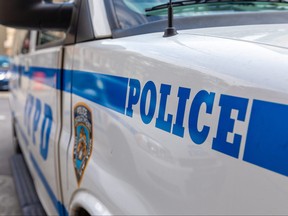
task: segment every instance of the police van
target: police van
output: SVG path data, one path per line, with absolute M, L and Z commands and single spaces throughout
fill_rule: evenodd
M 209 215 L 265 215 L 288 214 L 288 3 L 284 0 L 260 0 L 254 1 L 238 0 L 76 0 L 71 2 L 32 0 L 0 0 L 0 23 L 17 28 L 10 86 L 11 90 L 10 100 L 13 117 L 14 139 L 24 158 L 41 203 L 46 213 L 50 215 Z

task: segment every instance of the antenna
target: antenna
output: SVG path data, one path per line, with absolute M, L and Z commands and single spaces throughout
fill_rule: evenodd
M 173 25 L 174 18 L 173 17 L 173 7 L 172 0 L 169 0 L 168 11 L 168 26 L 165 30 L 163 37 L 170 37 L 175 35 L 178 34 L 176 29 Z

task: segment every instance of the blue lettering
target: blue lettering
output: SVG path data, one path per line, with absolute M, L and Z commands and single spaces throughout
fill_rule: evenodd
M 178 96 L 179 100 L 178 101 L 178 105 L 175 124 L 173 124 L 173 129 L 172 133 L 177 136 L 182 137 L 184 136 L 184 128 L 183 124 L 185 111 L 186 107 L 187 100 L 189 99 L 191 90 L 187 88 L 180 87 L 178 91 Z
M 238 110 L 237 120 L 241 121 L 245 121 L 245 119 L 248 103 L 248 99 L 237 97 L 226 95 L 221 95 L 219 106 L 221 106 L 221 110 L 219 120 L 217 134 L 215 138 L 213 139 L 212 148 L 213 149 L 233 157 L 237 158 L 239 157 L 239 153 L 242 136 L 238 134 L 234 134 L 234 138 L 233 143 L 227 142 L 227 136 L 228 132 L 233 133 L 234 129 L 235 120 L 231 118 L 231 110 Z
M 41 107 L 41 101 L 38 99 L 36 99 L 36 109 L 34 114 L 33 125 L 33 129 L 32 138 L 34 146 L 36 144 L 35 133 L 38 129 L 39 119 L 40 121 Z
M 155 84 L 151 81 L 148 81 L 145 85 L 142 92 L 140 103 L 140 112 L 142 121 L 146 124 L 149 124 L 152 120 L 155 112 L 156 106 L 157 95 L 156 88 Z M 148 108 L 148 112 L 146 115 L 145 109 L 146 111 L 146 106 L 148 93 L 149 91 L 151 96 L 150 101 L 150 103 Z
M 193 101 L 191 105 L 191 107 L 189 117 L 189 132 L 190 136 L 194 143 L 198 144 L 202 144 L 207 138 L 210 130 L 210 127 L 204 125 L 202 130 L 200 131 L 197 126 L 198 125 L 198 121 L 200 109 L 202 104 L 205 103 L 206 105 L 206 113 L 208 114 L 212 114 L 213 103 L 215 97 L 215 93 L 208 93 L 207 91 L 203 90 L 199 92 L 198 92 Z
M 165 121 L 165 114 L 167 102 L 167 98 L 170 93 L 171 89 L 171 85 L 162 84 L 160 88 L 160 92 L 161 94 L 159 112 L 158 117 L 156 120 L 156 124 L 155 126 L 160 129 L 161 129 L 170 133 L 171 132 L 171 128 L 173 116 L 170 114 L 167 115 L 167 121 Z
M 33 118 L 32 139 L 33 144 L 36 145 L 36 134 L 38 130 L 38 127 L 41 116 L 42 110 L 42 104 L 40 100 L 31 95 L 28 95 L 25 106 L 24 113 L 24 125 L 26 125 L 28 131 L 28 135 L 30 135 L 31 131 L 30 126 L 32 114 L 33 107 L 35 106 L 35 110 Z M 42 123 L 41 131 L 40 136 L 40 153 L 44 160 L 46 160 L 48 155 L 49 142 L 50 138 L 51 129 L 53 120 L 52 115 L 52 110 L 50 106 L 46 104 L 44 106 L 44 117 Z
M 44 119 L 42 124 L 41 133 L 40 150 L 41 155 L 44 160 L 46 160 L 48 155 L 49 145 L 49 140 L 51 131 L 52 123 L 53 120 L 51 107 L 46 104 L 45 103 L 44 110 Z M 44 139 L 44 132 L 46 132 L 45 135 L 45 142 Z
M 126 114 L 127 116 L 132 117 L 133 115 L 133 111 L 132 106 L 138 103 L 140 95 L 141 87 L 141 85 L 139 81 L 135 79 L 130 79 L 129 84 L 130 89 L 129 92 L 128 107 L 127 105 Z

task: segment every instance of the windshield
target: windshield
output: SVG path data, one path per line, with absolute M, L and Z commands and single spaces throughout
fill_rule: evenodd
M 174 6 L 174 18 L 181 17 L 203 16 L 219 14 L 230 14 L 250 12 L 266 12 L 271 11 L 275 12 L 288 10 L 288 1 L 282 0 L 283 1 L 271 0 L 264 1 L 230 0 L 200 0 L 188 1 L 190 0 L 183 1 L 177 0 L 173 0 Z M 152 22 L 159 20 L 167 19 L 167 6 L 168 0 L 113 0 L 118 20 L 119 27 L 122 29 L 127 29 L 147 23 Z M 181 1 L 184 4 L 176 4 Z

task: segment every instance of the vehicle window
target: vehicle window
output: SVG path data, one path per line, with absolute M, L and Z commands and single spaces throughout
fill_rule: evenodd
M 53 44 L 58 42 L 61 43 L 65 38 L 66 34 L 64 32 L 50 31 L 42 31 L 38 33 L 38 35 L 37 46 Z
M 71 2 L 73 1 L 69 0 L 46 0 L 46 2 L 58 3 Z
M 182 1 L 178 0 L 174 0 L 174 17 L 182 17 L 197 16 L 233 13 L 253 12 L 272 11 L 279 11 L 288 10 L 288 3 L 272 0 L 245 1 L 229 0 L 186 0 Z M 170 0 L 113 0 L 116 14 L 118 19 L 119 25 L 121 29 L 127 29 L 145 24 L 151 22 L 164 19 L 167 19 L 167 4 Z

